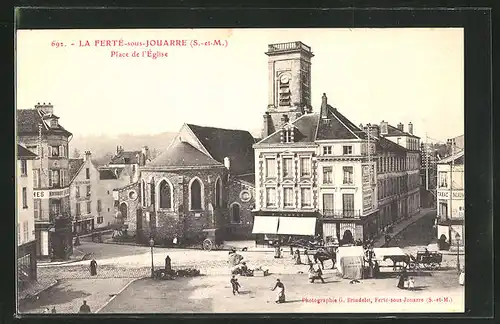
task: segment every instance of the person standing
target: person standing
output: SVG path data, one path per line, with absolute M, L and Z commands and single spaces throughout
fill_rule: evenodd
M 279 280 L 281 279 L 277 279 L 274 288 L 271 290 L 274 291 L 277 289 L 278 289 L 275 302 L 278 303 L 284 303 L 285 301 L 285 289 L 284 284 Z
M 398 280 L 397 288 L 401 289 L 405 289 L 405 283 L 407 280 L 406 268 L 402 268 L 402 270 Z
M 54 305 L 51 311 L 52 314 L 56 314 L 56 310 Z
M 177 235 L 174 235 L 173 242 L 174 247 L 177 247 L 178 241 Z
M 241 287 L 238 281 L 235 277 L 234 275 L 233 275 L 230 281 L 232 287 L 232 291 L 233 295 L 239 294 L 239 288 Z
M 301 260 L 300 253 L 299 249 L 296 249 L 294 258 L 295 260 L 295 265 L 300 265 L 302 264 Z
M 90 263 L 90 272 L 91 276 L 96 276 L 97 274 L 97 263 L 95 259 L 92 259 Z
M 464 286 L 465 280 L 465 270 L 463 267 L 460 272 L 459 279 L 459 284 L 462 286 Z
M 325 282 L 322 276 L 322 271 L 318 263 L 314 264 L 314 265 L 312 264 L 310 265 L 309 274 L 310 283 L 315 283 L 313 282 L 317 279 L 319 279 L 323 282 L 321 283 L 325 283 Z
M 87 305 L 86 300 L 84 300 L 82 305 L 80 306 L 79 313 L 91 313 L 90 307 Z

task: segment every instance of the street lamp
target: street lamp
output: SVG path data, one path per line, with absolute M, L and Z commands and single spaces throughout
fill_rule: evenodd
M 456 234 L 455 237 L 456 238 L 457 246 L 457 270 L 459 273 L 461 269 L 460 268 L 459 250 L 460 244 L 460 236 L 457 232 Z
M 149 242 L 151 249 L 151 278 L 154 278 L 154 266 L 153 251 L 154 243 L 155 243 L 153 238 L 150 238 Z

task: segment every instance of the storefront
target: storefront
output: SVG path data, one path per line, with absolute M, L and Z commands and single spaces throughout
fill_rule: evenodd
M 313 237 L 322 231 L 318 225 L 317 218 L 315 215 L 299 215 L 284 214 L 280 215 L 265 215 L 255 216 L 253 225 L 252 234 L 255 235 L 256 245 L 272 245 L 278 242 L 281 244 L 286 244 L 291 239 L 295 239 L 301 237 Z

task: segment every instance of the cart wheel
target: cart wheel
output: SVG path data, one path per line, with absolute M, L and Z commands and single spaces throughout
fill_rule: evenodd
M 203 242 L 203 249 L 209 251 L 211 251 L 213 247 L 213 244 L 211 240 L 207 239 L 206 238 Z
M 431 269 L 435 270 L 439 268 L 439 264 L 435 263 L 431 263 L 430 268 L 431 266 Z
M 416 264 L 414 263 L 409 263 L 408 265 L 409 269 L 414 270 L 416 269 Z

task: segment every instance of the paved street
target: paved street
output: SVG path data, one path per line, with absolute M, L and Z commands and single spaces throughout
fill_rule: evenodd
M 100 311 L 100 313 L 139 313 L 144 312 L 161 313 L 184 312 L 189 313 L 224 312 L 361 312 L 392 312 L 397 311 L 414 312 L 419 311 L 432 312 L 463 311 L 463 287 L 459 286 L 455 273 L 443 272 L 426 273 L 414 278 L 417 286 L 415 292 L 396 289 L 397 279 L 393 278 L 361 280 L 360 284 L 349 284 L 348 280 L 340 279 L 329 270 L 325 274 L 326 283 L 308 283 L 307 274 L 281 275 L 279 277 L 286 286 L 287 303 L 280 305 L 274 304 L 275 292 L 270 291 L 278 276 L 239 278 L 242 294 L 236 296 L 232 295 L 228 276 L 209 276 L 171 281 L 154 281 L 150 279 L 142 279 L 134 282 L 118 296 Z M 320 303 L 303 301 L 303 299 L 344 299 L 344 303 L 326 302 Z M 384 301 L 380 298 L 402 298 L 402 300 Z M 352 301 L 347 298 L 365 298 L 368 300 Z M 175 299 L 175 303 L 169 302 Z
M 39 300 L 31 304 L 27 303 L 20 308 L 25 312 L 38 313 L 45 307 L 55 306 L 59 313 L 65 312 L 74 313 L 85 298 L 94 312 L 105 305 L 112 295 L 116 294 L 132 280 L 137 279 L 100 312 L 272 312 L 276 311 L 297 312 L 328 312 L 359 311 L 360 305 L 355 303 L 314 303 L 302 302 L 302 298 L 364 297 L 368 298 L 397 296 L 430 297 L 452 297 L 452 303 L 391 303 L 387 302 L 371 303 L 366 302 L 363 307 L 375 307 L 374 311 L 419 311 L 422 306 L 427 312 L 457 309 L 463 300 L 463 287 L 458 286 L 455 255 L 444 255 L 440 271 L 418 273 L 415 278 L 419 290 L 410 292 L 396 289 L 396 280 L 391 273 L 385 273 L 385 278 L 364 280 L 360 284 L 350 285 L 347 280 L 339 279 L 334 271 L 326 270 L 327 285 L 312 285 L 307 282 L 307 265 L 294 266 L 292 258 L 286 250 L 282 259 L 274 259 L 272 252 L 240 252 L 251 267 L 261 266 L 270 270 L 271 276 L 264 278 L 240 278 L 244 293 L 233 298 L 229 286 L 229 269 L 227 263 L 228 251 L 209 251 L 180 249 L 154 248 L 154 267 L 163 267 L 166 255 L 171 256 L 173 268 L 192 267 L 199 268 L 204 276 L 191 279 L 178 279 L 174 281 L 155 281 L 139 278 L 150 277 L 151 256 L 149 247 L 95 243 L 84 241 L 78 248 L 81 253 L 93 253 L 98 263 L 98 276 L 91 277 L 88 269 L 89 261 L 78 262 L 53 266 L 49 265 L 39 267 L 39 278 L 63 279 L 59 284 L 42 293 Z M 432 227 L 433 213 L 420 218 L 396 236 L 389 245 L 402 247 L 408 253 L 415 253 L 432 242 L 434 238 Z M 283 305 L 273 304 L 274 293 L 269 291 L 277 275 L 287 284 L 287 297 L 290 302 Z M 252 303 L 241 302 L 241 299 L 252 299 Z M 326 260 L 325 267 L 330 267 L 330 262 Z

